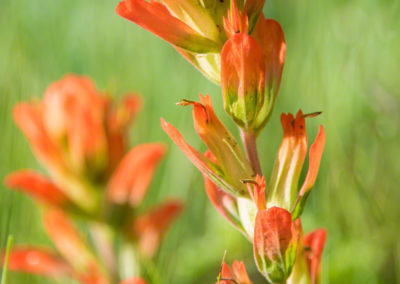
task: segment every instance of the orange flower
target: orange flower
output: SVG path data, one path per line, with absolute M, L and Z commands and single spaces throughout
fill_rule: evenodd
M 220 52 L 224 43 L 227 39 L 223 28 L 223 18 L 227 13 L 230 5 L 238 5 L 249 17 L 249 29 L 252 31 L 261 13 L 265 0 L 246 0 L 220 1 L 216 0 L 206 1 L 178 0 L 147 1 L 143 0 L 124 0 L 118 4 L 116 11 L 119 15 L 137 24 L 170 43 L 191 63 L 207 77 L 211 80 L 218 83 L 220 82 Z
M 46 249 L 38 248 L 29 248 L 17 247 L 12 250 L 9 260 L 9 266 L 10 270 L 21 271 L 42 275 L 53 278 L 68 277 L 76 279 L 83 284 L 107 284 L 111 283 L 108 276 L 98 262 L 94 255 L 90 250 L 68 218 L 60 211 L 55 210 L 49 210 L 44 217 L 45 228 L 48 234 L 63 257 L 58 256 L 57 254 Z
M 250 179 L 253 175 L 253 171 L 248 162 L 234 138 L 221 122 L 214 112 L 211 101 L 210 96 L 200 96 L 201 102 L 184 101 L 179 104 L 184 105 L 193 105 L 193 116 L 195 128 L 200 137 L 215 157 L 217 164 L 187 144 L 179 132 L 173 126 L 162 119 L 161 123 L 164 130 L 200 171 L 213 181 L 219 188 L 234 196 L 248 196 L 248 192 L 246 186 L 240 181 L 243 179 Z
M 284 209 L 277 207 L 272 207 L 268 209 L 258 211 L 255 222 L 254 233 L 254 241 L 253 245 L 254 249 L 254 256 L 258 269 L 270 282 L 275 283 L 283 282 L 289 277 L 296 258 L 296 250 L 299 237 L 299 232 L 297 227 L 293 221 L 290 213 Z
M 306 258 L 309 271 L 311 278 L 311 284 L 317 284 L 321 283 L 321 268 L 322 254 L 326 240 L 327 234 L 325 229 L 318 229 L 306 235 L 304 240 L 305 252 L 305 258 Z
M 281 122 L 284 136 L 277 155 L 268 189 L 267 202 L 268 207 L 274 206 L 278 206 L 288 210 L 292 210 L 293 218 L 297 218 L 301 213 L 304 207 L 306 199 L 315 182 L 325 142 L 325 134 L 322 125 L 316 139 L 310 149 L 309 155 L 310 159 L 308 173 L 305 181 L 299 193 L 298 188 L 299 178 L 307 151 L 307 139 L 305 123 L 305 117 L 300 109 L 295 119 L 292 114 L 281 114 Z
M 237 124 L 247 132 L 254 132 L 256 135 L 264 127 L 270 117 L 279 88 L 283 68 L 286 46 L 282 29 L 277 21 L 271 20 L 265 20 L 263 15 L 260 16 L 254 31 L 250 36 L 248 33 L 248 22 L 246 14 L 242 14 L 234 4 L 227 18 L 224 19 L 224 28 L 229 38 L 223 47 L 221 54 L 221 84 L 224 100 L 224 106 L 226 111 L 234 120 Z
M 230 268 L 225 262 L 222 263 L 220 279 L 219 284 L 252 284 L 252 283 L 248 275 L 246 270 L 245 265 L 243 262 L 235 260 L 232 265 L 233 271 Z

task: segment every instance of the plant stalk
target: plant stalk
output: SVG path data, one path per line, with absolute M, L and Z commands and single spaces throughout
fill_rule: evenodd
M 243 142 L 247 157 L 248 158 L 251 165 L 256 174 L 262 176 L 262 172 L 257 150 L 256 140 L 256 136 L 251 132 L 247 132 L 242 129 L 240 129 L 241 137 Z

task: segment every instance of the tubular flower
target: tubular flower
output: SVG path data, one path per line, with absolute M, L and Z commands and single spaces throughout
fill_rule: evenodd
M 249 18 L 249 31 L 253 30 L 262 11 L 265 0 L 222 0 L 202 0 L 198 1 L 190 0 L 163 0 L 159 1 L 131 0 L 124 0 L 118 4 L 116 10 L 117 14 L 133 22 L 161 38 L 170 43 L 191 63 L 207 77 L 216 83 L 220 83 L 220 51 L 227 38 L 223 28 L 224 23 L 223 19 L 227 14 L 231 6 L 238 6 Z
M 249 179 L 254 175 L 250 165 L 234 138 L 220 121 L 214 112 L 211 101 L 210 96 L 200 96 L 201 102 L 184 101 L 179 104 L 184 105 L 193 105 L 193 116 L 195 129 L 214 157 L 217 163 L 213 162 L 203 154 L 194 149 L 189 145 L 185 141 L 181 135 L 173 126 L 162 119 L 161 123 L 164 130 L 200 171 L 210 179 L 220 188 L 226 192 L 234 196 L 248 196 L 247 187 L 240 181 L 243 179 Z
M 246 270 L 245 265 L 243 262 L 235 260 L 232 265 L 233 273 L 232 271 L 228 265 L 224 262 L 222 264 L 219 282 L 216 283 L 219 284 L 252 284 L 252 283 L 248 275 Z
M 139 216 L 136 210 L 140 207 L 149 187 L 156 168 L 167 151 L 165 145 L 160 143 L 141 144 L 128 151 L 127 135 L 129 125 L 137 114 L 142 104 L 141 99 L 136 95 L 128 95 L 118 106 L 112 106 L 110 99 L 95 89 L 94 85 L 89 78 L 72 75 L 68 75 L 49 86 L 42 101 L 37 103 L 19 103 L 14 110 L 14 117 L 17 124 L 28 139 L 35 154 L 50 173 L 50 178 L 30 170 L 23 170 L 12 173 L 5 178 L 5 184 L 12 189 L 18 189 L 31 196 L 35 200 L 52 210 L 61 210 L 74 216 L 83 216 L 92 227 L 110 226 L 119 233 L 123 234 L 127 242 L 142 246 L 144 235 L 151 235 L 152 241 L 147 243 L 148 256 L 154 255 L 162 236 L 182 210 L 183 204 L 177 200 L 160 205 Z M 86 247 L 73 232 L 72 226 L 59 214 L 46 214 L 45 225 L 57 247 L 60 241 L 59 250 L 75 270 L 89 270 L 88 262 L 93 273 L 87 275 L 86 283 L 98 283 L 91 279 L 97 275 L 92 259 Z M 77 249 L 71 250 L 68 243 L 73 240 Z M 113 245 L 111 237 L 108 242 L 112 250 Z M 64 223 L 65 227 L 59 227 L 57 222 Z
M 256 135 L 265 126 L 272 112 L 273 107 L 279 88 L 284 62 L 286 47 L 284 36 L 282 29 L 278 22 L 270 19 L 266 20 L 262 14 L 259 18 L 253 33 L 249 36 L 248 31 L 248 21 L 247 16 L 238 11 L 236 6 L 233 6 L 230 12 L 229 17 L 224 19 L 224 28 L 229 38 L 222 48 L 221 55 L 221 84 L 224 101 L 224 108 L 237 124 L 247 132 L 254 132 Z
M 321 265 L 322 255 L 326 240 L 327 236 L 327 233 L 325 229 L 318 229 L 306 235 L 304 239 L 305 252 L 304 255 L 306 259 L 311 280 L 311 284 L 317 284 L 321 283 Z
M 309 169 L 305 180 L 300 191 L 298 189 L 299 178 L 307 151 L 307 139 L 305 123 L 305 116 L 300 109 L 295 119 L 292 114 L 281 114 L 281 122 L 284 136 L 277 155 L 268 189 L 267 200 L 267 207 L 278 206 L 291 211 L 294 219 L 300 216 L 305 205 L 306 200 L 314 184 L 316 179 L 325 142 L 325 135 L 323 127 L 320 125 L 319 132 L 309 152 Z
M 258 211 L 255 222 L 254 233 L 254 241 L 253 245 L 254 249 L 254 257 L 259 271 L 272 283 L 279 283 L 284 281 L 289 277 L 296 259 L 296 250 L 299 237 L 299 232 L 295 222 L 292 221 L 292 216 L 287 210 L 277 207 L 272 207 L 268 209 Z

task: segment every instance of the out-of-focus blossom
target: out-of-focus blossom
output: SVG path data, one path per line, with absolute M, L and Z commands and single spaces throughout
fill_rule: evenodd
M 305 123 L 305 116 L 300 110 L 297 114 L 296 118 L 291 114 L 281 114 L 281 122 L 284 136 L 276 158 L 273 171 L 267 192 L 267 207 L 278 206 L 291 211 L 294 219 L 298 217 L 302 212 L 307 198 L 314 184 L 316 179 L 325 142 L 325 132 L 321 125 L 315 141 L 309 150 L 309 169 L 305 180 L 300 190 L 298 188 L 299 178 L 307 151 L 307 137 Z
M 248 31 L 251 33 L 255 28 L 257 22 L 261 15 L 265 0 L 226 0 L 222 1 L 216 0 L 195 1 L 191 0 L 168 0 L 156 1 L 134 0 L 123 0 L 117 7 L 116 12 L 121 16 L 135 23 L 170 43 L 191 63 L 207 77 L 216 83 L 220 83 L 221 62 L 220 53 L 223 46 L 227 40 L 227 36 L 224 30 L 224 19 L 229 13 L 232 14 L 229 10 L 232 6 L 237 7 L 246 18 L 248 25 Z
M 317 284 L 321 283 L 321 267 L 322 255 L 326 240 L 327 236 L 327 233 L 325 229 L 318 229 L 312 232 L 311 232 L 305 236 L 304 241 L 305 252 L 304 255 L 306 259 L 311 280 L 311 284 Z
M 184 101 L 179 104 L 184 105 L 193 105 L 193 113 L 194 125 L 198 134 L 215 158 L 214 162 L 187 144 L 179 132 L 173 126 L 162 119 L 161 123 L 164 130 L 200 171 L 215 183 L 218 187 L 226 192 L 235 196 L 248 196 L 248 192 L 246 186 L 240 181 L 243 179 L 250 179 L 254 174 L 248 161 L 244 155 L 235 139 L 220 121 L 214 112 L 211 101 L 210 96 L 200 96 L 201 102 Z
M 142 215 L 134 219 L 131 228 L 131 233 L 133 237 L 138 239 L 138 245 L 140 250 L 143 255 L 150 258 L 156 253 L 160 240 L 163 235 L 179 215 L 183 208 L 183 204 L 178 200 L 170 200 L 164 202 L 149 210 Z
M 67 277 L 73 278 L 84 284 L 107 284 L 112 282 L 97 259 L 71 222 L 61 211 L 53 209 L 47 212 L 44 216 L 44 222 L 47 233 L 60 253 L 60 255 L 47 249 L 39 248 L 15 247 L 11 252 L 10 257 L 9 270 L 22 271 L 54 278 Z
M 248 275 L 246 270 L 245 265 L 243 262 L 235 260 L 232 265 L 232 270 L 224 261 L 222 264 L 220 276 L 220 281 L 216 283 L 218 284 L 252 284 L 252 283 Z
M 42 101 L 30 103 L 20 103 L 14 107 L 14 119 L 27 138 L 36 156 L 49 172 L 52 178 L 52 182 L 74 203 L 89 214 L 94 213 L 98 208 L 100 200 L 95 188 L 103 179 L 108 177 L 127 150 L 125 139 L 128 124 L 136 113 L 140 105 L 140 98 L 135 95 L 128 96 L 120 106 L 113 108 L 108 97 L 97 90 L 91 80 L 85 76 L 67 75 L 61 80 L 50 85 L 47 89 Z M 39 193 L 26 183 L 17 185 L 32 193 Z M 24 179 L 22 171 L 19 175 L 19 181 Z M 32 174 L 27 174 L 26 179 L 32 179 Z

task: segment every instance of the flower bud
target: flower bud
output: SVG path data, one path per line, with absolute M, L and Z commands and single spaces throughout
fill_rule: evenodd
M 284 209 L 277 207 L 273 207 L 268 209 L 259 211 L 256 216 L 254 234 L 254 241 L 253 245 L 254 251 L 254 256 L 258 269 L 264 276 L 268 280 L 273 283 L 280 283 L 285 281 L 289 276 L 296 259 L 296 251 L 299 235 L 296 226 L 292 221 L 292 217 L 290 213 Z

